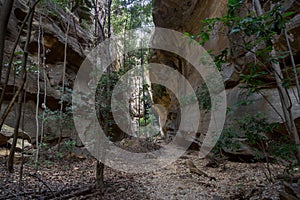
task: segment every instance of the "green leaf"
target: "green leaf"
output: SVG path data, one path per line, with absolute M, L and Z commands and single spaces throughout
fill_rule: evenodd
M 14 55 L 22 55 L 23 53 L 23 51 L 16 51 L 15 50 Z
M 281 17 L 286 18 L 295 14 L 295 12 L 287 12 L 281 15 L 283 16 Z

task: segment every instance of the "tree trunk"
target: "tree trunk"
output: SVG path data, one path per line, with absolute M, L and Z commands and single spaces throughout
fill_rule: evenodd
M 6 34 L 7 26 L 12 8 L 14 1 L 15 0 L 5 0 L 2 6 L 0 16 L 0 81 L 1 83 L 2 71 L 3 62 L 4 52 L 5 38 Z
M 102 162 L 98 161 L 97 160 L 96 167 L 96 186 L 97 188 L 102 189 L 104 186 L 104 164 Z
M 70 26 L 70 21 L 69 23 L 70 18 L 68 18 L 67 27 L 67 29 L 65 34 L 65 38 L 64 55 L 63 69 L 62 74 L 62 85 L 61 92 L 60 109 L 60 124 L 59 129 L 60 133 L 58 143 L 58 151 L 60 150 L 60 146 L 62 141 L 63 131 L 63 110 L 64 102 L 65 84 L 65 75 L 66 71 L 67 57 L 68 41 L 68 37 Z
M 104 162 L 106 154 L 106 149 L 107 145 L 105 141 L 100 141 L 100 145 L 104 148 L 100 148 L 103 149 L 99 152 L 101 155 L 101 157 L 100 162 L 98 159 L 96 166 L 96 186 L 101 189 L 104 187 L 104 169 L 105 167 Z M 111 8 L 112 0 L 108 0 L 108 8 L 107 12 L 108 16 L 108 38 L 110 38 L 111 34 Z M 110 100 L 110 92 L 111 94 L 110 87 L 110 82 L 108 78 L 108 82 L 106 88 L 106 106 L 109 106 Z M 108 136 L 109 124 L 109 112 L 108 110 L 104 127 L 104 131 Z M 109 77 L 110 71 L 110 70 L 108 67 L 107 72 Z M 110 56 L 110 49 L 108 49 L 108 56 Z
M 10 152 L 7 163 L 7 169 L 11 174 L 13 171 L 13 165 L 14 157 L 16 146 L 18 135 L 20 122 L 21 116 L 22 107 L 22 103 L 24 95 L 24 90 L 23 90 L 26 80 L 26 68 L 28 56 L 28 45 L 30 41 L 32 24 L 34 12 L 33 11 L 30 15 L 28 23 L 28 28 L 26 41 L 24 49 L 23 57 L 22 62 L 22 82 L 18 90 L 21 91 L 19 96 L 18 99 L 18 103 L 16 120 L 14 130 L 13 142 L 11 147 Z
M 14 52 L 17 47 L 19 40 L 21 36 L 21 32 L 22 32 L 32 12 L 34 12 L 35 7 L 40 1 L 41 0 L 37 0 L 30 9 L 23 22 L 21 26 L 17 37 L 11 52 L 8 65 L 7 71 L 3 87 L 2 86 L 2 90 L 0 100 L 0 111 L 1 109 L 4 98 L 6 89 L 8 82 L 14 56 Z M 2 126 L 8 114 L 12 108 L 17 98 L 21 91 L 20 88 L 24 87 L 22 86 L 23 87 L 19 87 L 18 91 L 17 91 L 7 107 L 6 108 L 2 115 L 0 119 L 0 131 L 2 128 Z M 25 84 L 25 82 L 22 82 L 22 84 Z
M 15 123 L 13 139 L 13 142 L 10 150 L 8 159 L 7 164 L 7 168 L 8 172 L 12 173 L 13 172 L 14 158 L 16 147 L 17 140 L 18 138 L 19 126 L 21 117 L 22 109 L 22 105 L 24 94 L 24 90 L 22 90 L 22 91 L 18 98 L 17 114 Z
M 297 158 L 300 159 L 300 142 L 299 137 L 291 109 L 292 105 L 289 94 L 286 88 L 283 87 L 283 85 L 282 81 L 283 77 L 281 69 L 279 63 L 274 63 L 273 61 L 272 66 L 272 67 L 276 81 L 277 87 L 280 97 L 282 108 L 286 122 L 288 131 L 290 135 L 291 135 L 294 142 L 297 146 Z M 276 56 L 276 52 L 274 48 L 274 46 L 271 55 L 272 57 Z
M 278 62 L 272 62 L 272 68 L 275 78 L 277 86 L 278 91 L 280 96 L 281 105 L 283 110 L 284 117 L 286 122 L 288 131 L 291 136 L 292 137 L 294 142 L 297 147 L 297 152 L 296 154 L 298 159 L 300 159 L 300 142 L 298 133 L 294 120 L 293 115 L 291 111 L 292 105 L 290 98 L 290 96 L 286 88 L 283 87 L 283 82 L 282 84 L 283 77 L 282 72 L 280 66 Z M 259 0 L 254 0 L 254 2 L 258 16 L 263 14 L 263 10 L 262 8 Z M 276 52 L 273 44 L 271 54 L 270 52 L 270 57 L 276 57 Z

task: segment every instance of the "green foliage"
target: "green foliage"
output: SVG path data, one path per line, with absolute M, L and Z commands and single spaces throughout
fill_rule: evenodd
M 236 131 L 232 128 L 231 127 L 223 129 L 222 133 L 215 146 L 212 151 L 215 155 L 219 156 L 222 155 L 222 150 L 224 149 L 228 149 L 234 151 L 235 151 L 241 148 L 240 144 L 234 139 L 238 137 L 238 131 Z
M 60 114 L 60 110 L 51 110 L 48 108 L 45 109 L 44 124 L 54 125 L 51 123 L 61 121 L 62 125 L 63 128 L 70 129 L 70 130 L 74 128 L 73 121 L 71 116 L 71 112 L 68 110 L 72 110 L 69 107 L 67 112 L 63 112 L 61 116 Z
M 251 52 L 256 55 L 258 61 L 256 64 L 252 63 L 246 68 L 250 70 L 250 74 L 245 74 L 243 78 L 243 82 L 247 83 L 252 91 L 252 92 L 256 92 L 258 87 L 264 83 L 260 81 L 254 81 L 254 79 L 258 79 L 265 74 L 263 74 L 262 69 L 266 70 L 269 64 L 278 62 L 278 60 L 284 58 L 288 55 L 287 52 L 282 52 L 275 56 L 269 56 L 272 49 L 272 40 L 274 35 L 280 34 L 285 25 L 288 21 L 290 16 L 295 13 L 291 12 L 283 13 L 280 5 L 275 6 L 269 11 L 259 16 L 255 15 L 250 11 L 245 17 L 239 17 L 236 13 L 244 2 L 240 0 L 230 0 L 228 3 L 228 14 L 221 18 L 212 18 L 203 20 L 202 23 L 199 34 L 195 35 L 185 34 L 192 39 L 199 39 L 199 44 L 204 45 L 210 38 L 211 32 L 215 30 L 216 26 L 224 26 L 228 28 L 228 33 L 229 38 L 238 36 L 243 41 L 231 41 L 233 45 L 244 49 L 245 52 Z M 215 59 L 215 62 L 219 70 L 221 70 L 221 65 L 225 63 L 228 55 L 234 53 L 225 48 L 219 55 L 213 55 Z M 267 44 L 263 49 L 257 49 L 254 53 L 252 49 L 261 44 Z
M 291 142 L 288 136 L 280 135 L 275 137 L 278 133 L 275 131 L 279 130 L 279 123 L 269 123 L 266 117 L 262 113 L 258 112 L 257 114 L 246 114 L 241 118 L 235 119 L 233 125 L 224 129 L 213 151 L 216 155 L 220 155 L 222 153 L 222 149 L 228 149 L 233 151 L 237 151 L 241 148 L 240 144 L 236 139 L 243 136 L 246 140 L 245 142 L 250 146 L 255 153 L 255 158 L 259 160 L 267 158 L 274 158 L 272 157 L 283 159 L 287 161 L 291 161 L 295 159 L 294 153 L 297 146 Z M 246 100 L 238 102 L 232 108 L 228 109 L 228 114 L 231 114 L 232 111 L 237 109 L 241 106 L 246 106 L 255 102 Z M 276 140 L 270 140 L 267 136 L 267 134 L 272 137 L 277 138 Z
M 39 142 L 39 147 L 45 149 L 46 149 L 50 146 L 46 143 L 42 142 L 40 144 Z
M 49 124 L 50 126 L 54 124 L 53 123 L 60 121 L 63 129 L 67 129 L 70 130 L 74 128 L 74 126 L 72 116 L 72 105 L 69 103 L 71 102 L 72 90 L 71 88 L 65 87 L 64 92 L 64 94 L 62 94 L 59 103 L 60 104 L 64 102 L 65 106 L 65 108 L 61 114 L 61 111 L 59 109 L 55 110 L 52 110 L 48 108 L 45 109 L 45 115 L 43 116 L 39 116 L 39 118 L 41 118 L 46 125 Z M 60 90 L 62 93 L 62 88 L 58 86 L 57 90 Z
M 242 86 L 242 88 L 246 88 L 247 89 L 249 93 L 256 93 L 260 91 L 260 89 L 266 84 L 261 80 L 265 75 L 269 74 L 265 71 L 263 71 L 258 67 L 254 65 L 253 67 L 249 68 L 249 73 L 245 74 L 240 74 L 241 82 L 241 83 L 245 83 L 245 86 Z
M 254 145 L 258 144 L 261 148 L 263 147 L 259 145 L 261 144 L 265 144 L 267 141 L 266 133 L 273 133 L 275 129 L 275 128 L 279 127 L 277 123 L 269 123 L 267 122 L 267 118 L 264 117 L 262 113 L 258 112 L 258 114 L 253 115 L 247 114 L 242 118 L 236 120 L 239 126 L 239 130 L 244 134 L 247 139 L 247 141 L 250 145 Z
M 207 111 L 211 110 L 211 105 L 212 107 L 211 103 L 210 94 L 206 85 L 207 84 L 202 84 L 201 87 L 196 90 L 196 94 L 197 100 L 199 103 L 200 109 L 203 109 Z
M 49 160 L 42 160 L 42 164 L 46 165 L 46 167 L 50 167 L 54 165 L 54 162 L 53 162 Z
M 61 159 L 62 158 L 64 157 L 64 153 L 57 151 L 56 154 L 57 157 Z
M 228 17 L 234 17 L 235 15 L 236 9 L 240 8 L 243 3 L 243 0 L 229 0 L 228 3 Z
M 214 62 L 217 67 L 217 68 L 220 72 L 222 68 L 222 65 L 226 63 L 228 53 L 228 49 L 226 48 L 218 55 L 214 56 Z
M 121 70 L 117 70 L 115 71 L 105 72 L 101 77 L 98 83 L 96 90 L 96 112 L 99 122 L 104 129 L 105 134 L 109 137 L 112 137 L 113 135 L 112 131 L 112 127 L 116 124 L 113 118 L 111 104 L 112 93 L 115 86 L 119 80 L 119 78 L 127 71 Z M 119 107 L 116 109 L 125 109 L 120 107 Z
M 207 84 L 202 84 L 201 87 L 197 88 L 195 92 L 196 98 L 195 100 L 194 95 L 186 95 L 180 98 L 180 102 L 181 106 L 190 105 L 195 104 L 195 103 L 199 104 L 199 109 L 207 112 L 211 110 L 211 103 L 210 94 L 206 85 Z
M 152 24 L 152 1 L 150 0 L 136 1 L 118 0 L 114 0 L 112 3 L 112 24 L 113 32 L 116 34 L 120 33 L 126 30 L 135 29 L 141 27 L 147 26 L 151 26 Z
M 51 0 L 51 1 L 61 8 L 65 9 L 66 8 L 68 4 L 68 0 Z M 47 0 L 44 1 L 47 2 Z
M 297 145 L 296 145 L 290 141 L 290 139 L 286 136 L 283 136 L 279 137 L 278 141 L 271 141 L 269 145 L 269 150 L 270 154 L 276 157 L 281 158 L 287 161 L 291 161 L 291 162 L 295 160 L 295 157 L 294 152 L 298 151 L 297 150 Z
M 68 141 L 64 141 L 64 145 L 67 151 L 70 153 L 74 152 L 76 143 L 76 141 L 72 140 L 66 140 Z
M 220 18 L 216 18 L 206 19 L 201 22 L 202 24 L 199 34 L 195 35 L 185 34 L 192 39 L 197 39 L 202 46 L 210 40 L 210 35 L 218 27 L 226 27 L 228 37 L 231 44 L 230 49 L 225 49 L 218 55 L 211 54 L 214 58 L 215 63 L 220 71 L 224 63 L 228 62 L 227 58 L 246 57 L 247 54 L 252 54 L 255 58 L 252 63 L 246 63 L 243 69 L 240 73 L 240 80 L 243 84 L 243 88 L 247 89 L 248 94 L 257 93 L 268 84 L 264 79 L 267 75 L 272 75 L 272 70 L 270 66 L 277 63 L 288 56 L 287 52 L 276 52 L 276 55 L 272 54 L 274 36 L 281 34 L 291 16 L 295 14 L 292 12 L 284 12 L 279 1 L 275 6 L 270 8 L 270 10 L 259 15 L 255 13 L 250 9 L 248 11 L 243 9 L 243 14 L 240 13 L 241 7 L 245 5 L 245 1 L 241 0 L 228 0 L 228 10 L 226 15 Z M 268 120 L 260 113 L 253 115 L 246 114 L 244 117 L 235 120 L 235 126 L 224 129 L 220 139 L 214 151 L 218 152 L 223 147 L 229 149 L 235 149 L 239 147 L 235 142 L 234 138 L 243 135 L 247 140 L 247 142 L 257 154 L 257 159 L 261 159 L 261 155 L 267 156 L 276 156 L 283 159 L 288 160 L 294 157 L 293 153 L 296 149 L 295 145 L 292 145 L 287 138 L 279 138 L 275 141 L 270 141 L 265 134 L 274 134 L 278 124 L 268 123 Z M 248 105 L 252 102 L 245 101 L 238 102 L 233 107 L 228 109 L 228 114 L 243 105 Z M 290 87 L 291 80 L 288 77 L 282 80 L 284 88 Z
M 139 125 L 142 126 L 146 126 L 153 122 L 154 119 L 155 121 L 155 119 L 154 115 L 147 114 L 149 113 L 147 112 L 146 116 L 139 118 Z
M 21 75 L 23 61 L 22 63 L 22 60 L 20 56 L 23 54 L 23 51 L 16 51 L 15 53 L 14 51 L 15 58 L 12 63 L 12 68 L 16 76 L 17 74 L 17 76 Z M 26 67 L 26 71 L 29 73 L 38 73 L 38 66 L 36 65 L 27 65 Z M 10 63 L 4 63 L 4 67 L 8 68 L 8 64 Z
M 80 25 L 84 28 L 88 28 L 87 24 L 90 24 L 92 21 L 92 9 L 93 11 L 94 7 L 92 4 L 92 0 L 46 0 L 42 1 L 42 4 L 49 6 L 53 6 L 53 4 L 59 8 L 65 11 L 68 9 L 69 10 L 76 16 L 78 17 Z M 55 18 L 58 16 L 57 9 L 48 9 L 50 10 L 45 10 L 49 15 Z M 50 3 L 50 4 L 47 3 L 51 2 Z

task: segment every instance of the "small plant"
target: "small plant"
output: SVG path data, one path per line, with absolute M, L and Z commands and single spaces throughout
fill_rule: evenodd
M 72 130 L 74 127 L 72 116 L 72 105 L 69 103 L 65 103 L 67 102 L 71 102 L 72 90 L 71 88 L 67 87 L 65 87 L 64 92 L 61 99 L 60 98 L 59 104 L 60 104 L 64 102 L 66 106 L 62 113 L 61 112 L 60 110 L 52 110 L 46 107 L 45 110 L 45 115 L 43 115 L 38 117 L 43 120 L 43 123 L 51 125 L 51 123 L 59 121 L 61 121 L 62 128 Z M 62 91 L 62 88 L 58 86 L 57 90 Z
M 290 140 L 288 136 L 282 136 L 276 141 L 271 141 L 269 144 L 269 149 L 270 155 L 276 157 L 276 158 L 280 158 L 291 163 L 295 162 L 295 158 L 294 151 L 295 153 L 297 149 L 297 145 L 293 144 Z
M 272 141 L 265 134 L 279 134 L 275 132 L 278 124 L 268 123 L 267 118 L 261 114 L 253 115 L 246 115 L 242 118 L 235 120 L 239 135 L 244 135 L 248 143 L 256 153 L 256 159 L 267 158 L 274 154 L 283 159 L 289 159 L 293 157 L 292 151 L 297 152 L 297 158 L 300 158 L 299 134 L 295 128 L 293 113 L 291 111 L 293 108 L 290 95 L 287 90 L 290 86 L 292 81 L 281 68 L 287 68 L 284 64 L 286 59 L 293 59 L 293 53 L 291 49 L 288 52 L 282 51 L 276 46 L 282 36 L 287 36 L 286 24 L 290 23 L 290 19 L 297 14 L 284 8 L 283 1 L 254 1 L 250 2 L 238 0 L 229 0 L 227 13 L 223 17 L 215 18 L 203 19 L 199 34 L 193 35 L 185 34 L 192 39 L 197 39 L 201 45 L 209 41 L 212 33 L 218 32 L 226 35 L 230 43 L 229 47 L 224 49 L 219 55 L 213 55 L 216 65 L 220 71 L 225 63 L 233 63 L 239 76 L 239 81 L 247 91 L 248 94 L 256 93 L 261 94 L 261 89 L 269 87 L 270 82 L 266 80 L 266 76 L 272 76 L 276 85 L 283 111 L 283 118 L 286 123 L 286 130 L 291 137 L 289 140 L 283 139 Z M 230 138 L 236 133 L 229 133 L 224 129 L 223 136 Z M 293 69 L 295 74 L 294 81 L 298 79 L 296 66 L 288 66 Z M 243 59 L 242 67 L 238 64 L 240 59 Z M 220 141 L 221 146 L 226 144 Z M 295 84 L 299 89 L 299 84 Z M 287 47 L 289 45 L 287 40 Z
M 39 143 L 39 147 L 45 149 L 49 147 L 49 145 L 47 143 L 41 142 Z
M 54 162 L 53 162 L 49 160 L 43 160 L 43 164 L 47 166 L 48 167 L 50 167 L 54 165 Z
M 141 126 L 145 126 L 149 124 L 150 123 L 147 119 L 146 117 L 142 117 L 140 118 L 139 119 L 139 125 Z
M 242 137 L 246 138 L 245 142 L 251 147 L 254 152 L 256 152 L 254 156 L 256 160 L 260 160 L 271 156 L 273 153 L 270 148 L 270 141 L 266 135 L 267 134 L 273 134 L 278 127 L 278 123 L 271 123 L 267 122 L 267 118 L 263 116 L 262 112 L 254 115 L 247 114 L 243 117 L 239 119 L 235 119 L 235 123 L 231 127 L 224 129 L 215 149 L 217 150 L 222 148 L 231 150 L 235 151 L 242 147 L 240 145 L 235 139 Z M 282 154 L 290 154 L 286 152 Z M 219 153 L 216 150 L 215 153 Z
M 68 141 L 64 141 L 64 145 L 67 151 L 70 153 L 74 152 L 76 143 L 76 141 L 72 140 L 66 140 Z
M 56 156 L 61 159 L 62 157 L 63 159 L 64 154 L 62 152 L 58 151 L 57 153 L 56 151 Z
M 265 133 L 273 133 L 275 129 L 275 128 L 279 127 L 277 123 L 269 123 L 267 122 L 267 118 L 263 116 L 263 114 L 259 112 L 260 113 L 253 115 L 247 114 L 242 118 L 240 119 L 236 119 L 237 122 L 239 126 L 240 131 L 244 134 L 247 139 L 247 140 L 250 145 L 254 145 L 258 143 L 265 143 L 267 140 Z
M 234 139 L 238 137 L 238 133 L 236 130 L 235 132 L 233 128 L 227 128 L 223 130 L 221 135 L 219 139 L 212 152 L 216 155 L 218 156 L 222 156 L 223 149 L 228 149 L 234 151 L 235 151 L 241 148 L 240 144 Z
M 73 129 L 73 122 L 71 116 L 71 111 L 70 113 L 71 108 L 71 106 L 66 112 L 62 114 L 62 116 L 60 115 L 60 111 L 58 110 L 53 110 L 53 111 L 47 108 L 45 110 L 45 115 L 43 119 L 43 121 L 46 125 L 47 124 L 51 125 L 51 122 L 55 122 L 61 120 L 62 122 L 62 127 L 69 129 Z M 39 117 L 42 118 L 42 116 Z
M 209 92 L 207 86 L 204 84 L 202 84 L 201 87 L 196 90 L 196 93 L 197 99 L 200 105 L 200 109 L 205 109 L 203 110 L 207 111 L 211 110 L 211 101 Z

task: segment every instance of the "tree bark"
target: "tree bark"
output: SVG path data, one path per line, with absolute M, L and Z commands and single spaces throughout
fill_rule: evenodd
M 65 35 L 65 39 L 64 54 L 64 58 L 62 74 L 62 85 L 61 92 L 60 109 L 60 124 L 59 129 L 60 133 L 58 141 L 58 151 L 60 150 L 60 146 L 62 141 L 63 131 L 63 110 L 64 102 L 65 84 L 65 76 L 66 70 L 67 58 L 68 40 L 68 36 L 70 27 L 70 23 L 68 19 L 67 25 L 67 29 Z
M 103 145 L 102 151 L 100 152 L 101 154 L 101 161 L 97 161 L 96 168 L 96 186 L 101 189 L 104 187 L 104 166 L 105 168 L 104 162 L 105 158 L 106 150 L 107 145 L 105 141 L 101 141 L 101 145 Z M 111 34 L 111 8 L 112 0 L 108 0 L 108 38 L 110 38 Z M 110 82 L 108 78 L 108 81 L 106 91 L 106 106 L 109 106 L 110 100 Z M 108 117 L 106 119 L 104 130 L 107 135 L 108 135 L 109 125 L 109 113 L 110 112 L 106 113 Z M 110 70 L 109 67 L 107 71 L 109 77 Z M 108 49 L 108 56 L 110 56 L 110 49 Z
M 288 131 L 294 141 L 295 145 L 297 145 L 297 151 L 296 155 L 299 160 L 300 158 L 300 142 L 298 133 L 294 120 L 293 115 L 291 111 L 292 105 L 290 98 L 290 96 L 286 88 L 283 87 L 283 82 L 282 84 L 283 77 L 282 72 L 280 66 L 278 62 L 272 62 L 272 68 L 275 78 L 279 95 L 280 95 L 280 99 L 282 108 Z M 259 0 L 254 0 L 254 2 L 256 9 L 258 15 L 263 15 L 263 11 Z M 272 50 L 270 54 L 270 57 L 276 57 L 276 51 L 273 44 L 272 49 Z
M 12 8 L 14 1 L 15 0 L 5 0 L 1 9 L 0 20 L 0 81 L 1 83 L 2 71 L 3 61 L 4 53 L 4 49 L 5 41 L 7 26 Z
M 21 117 L 22 109 L 22 105 L 24 94 L 24 90 L 22 90 L 20 96 L 19 94 L 18 99 L 17 113 L 14 130 L 13 141 L 11 146 L 7 163 L 7 168 L 8 172 L 12 173 L 13 171 L 14 162 L 14 158 L 16 147 L 17 140 L 18 138 L 19 126 Z M 24 79 L 26 79 L 26 73 L 26 71 L 24 75 L 25 75 Z
M 30 15 L 28 23 L 28 28 L 26 41 L 24 49 L 23 57 L 22 62 L 22 82 L 18 90 L 19 92 L 20 90 L 20 94 L 18 98 L 17 114 L 15 124 L 14 131 L 13 142 L 11 147 L 10 152 L 7 163 L 7 169 L 11 174 L 13 171 L 13 165 L 14 157 L 18 135 L 20 122 L 22 111 L 22 105 L 24 94 L 24 90 L 23 90 L 26 80 L 26 68 L 28 56 L 28 45 L 30 41 L 32 24 L 34 12 L 33 11 Z
M 288 131 L 290 135 L 291 135 L 294 142 L 297 146 L 297 158 L 300 158 L 300 142 L 298 132 L 296 127 L 291 109 L 292 107 L 292 103 L 291 103 L 289 94 L 286 88 L 283 87 L 283 85 L 282 81 L 283 77 L 281 69 L 279 63 L 274 63 L 273 61 L 272 66 L 272 67 L 276 81 L 277 87 L 280 97 L 281 104 L 284 115 L 284 117 L 286 121 Z M 276 56 L 276 52 L 274 48 L 274 46 L 271 55 L 272 57 Z
M 97 160 L 96 167 L 96 184 L 97 188 L 98 188 L 102 189 L 104 186 L 104 164 L 102 162 L 98 161 Z
M 22 33 L 23 29 L 27 23 L 28 20 L 32 12 L 34 12 L 35 7 L 39 2 L 41 0 L 37 0 L 31 8 L 25 18 L 21 26 L 16 40 L 13 47 L 12 51 L 10 55 L 7 72 L 6 75 L 3 87 L 2 86 L 2 90 L 0 100 L 0 111 L 1 109 L 4 98 L 6 89 L 8 82 L 11 69 L 14 56 L 14 52 L 18 44 L 18 42 L 21 36 L 21 31 Z M 19 88 L 7 107 L 1 117 L 0 122 L 0 130 L 1 130 L 3 123 L 14 104 L 17 98 L 21 91 L 20 88 L 22 87 L 19 87 Z M 21 85 L 26 83 L 22 81 Z

